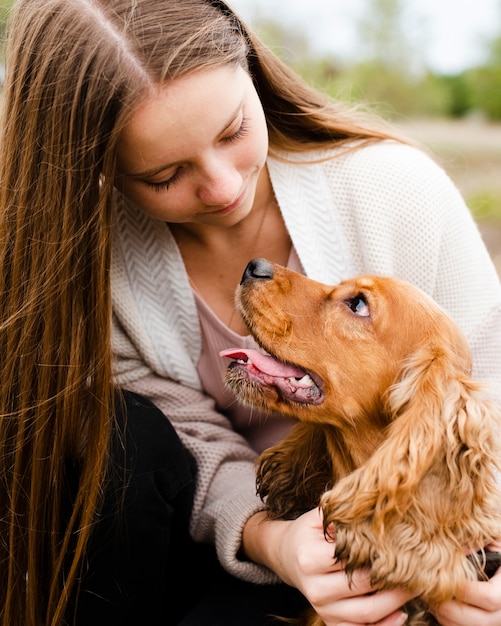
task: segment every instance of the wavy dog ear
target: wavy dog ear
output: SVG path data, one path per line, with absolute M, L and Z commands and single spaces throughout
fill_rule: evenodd
M 332 484 L 332 465 L 327 451 L 324 433 L 321 427 L 304 423 L 296 423 L 287 437 L 274 446 L 265 450 L 257 460 L 257 491 L 269 508 L 269 516 L 275 519 L 293 519 L 318 505 L 322 493 Z
M 403 371 L 400 381 L 389 390 L 388 404 L 395 421 L 389 426 L 390 438 L 394 438 L 396 445 L 393 460 L 397 468 L 398 489 L 404 494 L 410 495 L 424 474 L 433 465 L 453 493 L 458 502 L 464 502 L 470 517 L 472 500 L 480 501 L 488 494 L 482 493 L 487 485 L 495 483 L 494 468 L 499 461 L 495 436 L 496 430 L 495 417 L 499 412 L 488 400 L 481 384 L 472 380 L 466 372 L 456 364 L 456 357 L 447 351 L 423 349 L 411 357 Z
M 454 516 L 472 518 L 472 503 L 490 508 L 496 496 L 494 469 L 499 460 L 496 453 L 495 436 L 495 417 L 500 415 L 483 395 L 480 385 L 470 379 L 457 363 L 456 356 L 445 350 L 422 348 L 409 358 L 402 370 L 398 381 L 389 389 L 387 403 L 392 419 L 383 443 L 363 467 L 339 482 L 322 500 L 326 524 L 336 520 L 346 524 L 371 516 L 376 530 L 382 531 L 389 522 L 400 518 L 415 503 L 415 496 L 420 483 L 433 466 L 433 471 L 445 493 L 436 495 L 454 499 L 462 509 L 454 511 Z

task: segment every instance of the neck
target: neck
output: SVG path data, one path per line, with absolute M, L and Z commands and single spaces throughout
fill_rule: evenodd
M 329 453 L 334 460 L 333 465 L 336 481 L 349 474 L 354 470 L 363 465 L 374 453 L 384 439 L 384 435 L 383 430 L 379 427 L 375 428 L 368 425 L 367 421 L 363 421 L 357 429 L 350 426 L 345 426 L 341 428 L 332 428 L 326 429 L 326 442 Z

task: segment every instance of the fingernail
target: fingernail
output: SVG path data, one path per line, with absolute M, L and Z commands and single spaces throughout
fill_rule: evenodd
M 407 622 L 408 614 L 407 614 L 403 612 L 395 619 L 394 626 L 402 626 Z

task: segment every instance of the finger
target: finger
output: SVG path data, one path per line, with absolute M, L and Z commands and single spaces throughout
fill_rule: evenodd
M 461 604 L 467 605 L 493 611 L 497 609 L 501 611 L 501 568 L 499 568 L 492 578 L 487 581 L 471 581 L 466 584 L 464 588 L 461 600 Z
M 486 614 L 481 618 L 483 611 L 461 603 L 455 602 L 446 602 L 436 609 L 430 609 L 430 611 L 441 625 L 442 626 L 459 626 L 489 623 L 483 620 Z
M 320 612 L 327 626 L 341 626 L 341 624 L 378 624 L 378 626 L 394 626 L 397 619 L 400 624 L 406 623 L 401 608 L 411 597 L 410 593 L 399 590 L 391 590 L 364 596 L 359 596 L 351 598 L 344 598 L 333 603 L 331 607 L 326 606 Z M 331 614 L 328 609 L 332 608 Z
M 437 607 L 433 607 L 431 611 L 443 626 L 461 626 L 473 624 L 501 624 L 501 568 L 491 580 L 483 582 L 471 582 L 467 584 L 461 601 L 448 601 Z
M 402 626 L 407 623 L 408 616 L 405 612 L 399 610 L 379 622 L 375 626 Z
M 338 622 L 336 626 L 402 626 L 406 623 L 408 616 L 407 614 L 401 611 L 396 611 L 382 620 L 375 623 L 367 624 L 363 624 L 352 622 Z
M 334 617 L 346 619 L 354 616 L 353 611 L 356 606 L 354 599 L 358 599 L 373 592 L 370 582 L 370 575 L 358 572 L 353 576 L 354 580 L 349 584 L 346 574 L 342 571 L 310 577 L 306 580 L 303 586 L 302 591 L 316 610 L 323 616 Z M 347 601 L 352 603 L 348 607 L 344 613 L 339 613 L 338 606 Z M 353 612 L 350 616 L 350 610 Z

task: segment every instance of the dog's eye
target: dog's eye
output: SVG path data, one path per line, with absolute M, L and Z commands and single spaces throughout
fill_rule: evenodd
M 369 308 L 365 299 L 362 294 L 358 294 L 358 295 L 348 301 L 347 303 L 350 309 L 355 313 L 360 316 L 364 317 L 368 317 L 370 314 Z

